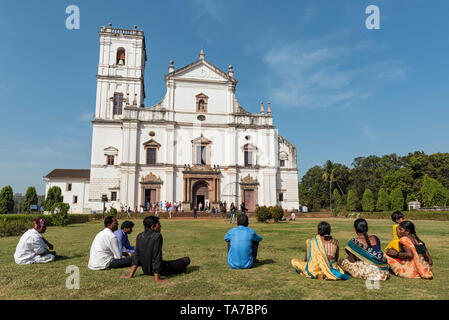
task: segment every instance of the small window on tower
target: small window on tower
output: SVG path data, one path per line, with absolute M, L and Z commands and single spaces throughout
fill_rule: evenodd
M 67 185 L 67 191 L 72 191 L 72 185 L 73 184 L 69 183 Z
M 111 201 L 116 201 L 117 199 L 117 192 L 111 192 Z
M 123 97 L 123 93 L 114 93 L 113 104 L 113 115 L 121 115 L 122 113 Z
M 285 160 L 280 160 L 280 167 L 285 167 Z
M 114 155 L 108 155 L 107 158 L 107 165 L 114 165 Z
M 116 64 L 119 65 L 125 65 L 125 59 L 126 61 L 125 54 L 125 49 L 123 48 L 119 48 L 117 51 L 117 55 Z

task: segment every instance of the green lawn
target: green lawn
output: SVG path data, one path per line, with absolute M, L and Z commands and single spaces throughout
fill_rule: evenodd
M 290 261 L 293 257 L 304 258 L 305 240 L 315 234 L 319 219 L 303 219 L 292 223 L 260 224 L 251 219 L 250 226 L 265 239 L 260 244 L 258 258 L 261 262 L 254 268 L 247 270 L 232 270 L 226 264 L 226 244 L 222 239 L 230 227 L 229 223 L 218 218 L 214 220 L 161 220 L 164 243 L 164 259 L 168 260 L 188 255 L 192 261 L 185 274 L 170 277 L 169 283 L 155 283 L 152 276 L 144 276 L 140 268 L 133 279 L 120 279 L 119 276 L 129 272 L 129 268 L 103 271 L 92 271 L 87 268 L 90 246 L 97 232 L 103 229 L 102 223 L 98 222 L 48 228 L 45 237 L 54 245 L 58 254 L 67 258 L 49 264 L 20 266 L 15 264 L 13 256 L 19 237 L 0 238 L 0 299 L 188 299 L 449 299 L 449 230 L 449 221 L 415 221 L 418 234 L 427 244 L 434 262 L 434 280 L 420 280 L 402 279 L 395 276 L 380 284 L 380 290 L 367 290 L 364 280 L 333 281 L 311 280 L 297 274 L 291 266 Z M 340 257 L 345 257 L 344 248 L 347 241 L 353 234 L 353 219 L 326 219 L 332 226 L 332 235 L 340 241 Z M 387 220 L 369 220 L 370 233 L 378 235 L 384 246 L 392 239 L 392 222 Z M 80 290 L 68 290 L 65 285 L 67 275 L 65 271 L 68 265 L 77 265 L 80 270 Z M 136 227 L 130 237 L 131 243 L 135 244 L 135 236 L 143 230 L 142 220 L 135 220 Z

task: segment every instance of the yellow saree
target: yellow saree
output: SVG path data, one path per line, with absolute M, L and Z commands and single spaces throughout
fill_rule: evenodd
M 333 273 L 331 269 L 338 270 L 343 276 L 344 272 L 338 265 L 337 262 L 332 262 L 329 260 L 325 251 L 323 243 L 320 236 L 316 236 L 315 238 L 307 240 L 308 256 L 308 261 L 302 261 L 299 259 L 292 259 L 291 262 L 292 266 L 296 269 L 298 273 L 304 274 L 307 278 L 312 278 L 332 280 L 339 280 L 345 277 L 338 277 Z
M 400 240 L 397 234 L 397 228 L 399 225 L 397 224 L 393 226 L 393 239 L 388 245 L 385 249 L 385 251 L 390 248 L 394 248 L 397 251 L 399 251 L 399 242 Z

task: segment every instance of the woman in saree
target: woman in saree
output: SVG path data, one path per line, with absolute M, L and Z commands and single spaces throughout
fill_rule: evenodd
M 391 271 L 398 276 L 407 278 L 418 279 L 433 279 L 433 275 L 432 268 L 433 262 L 424 242 L 420 240 L 416 233 L 414 224 L 408 220 L 400 223 L 397 229 L 397 233 L 399 238 L 399 250 L 391 248 L 387 250 L 387 259 Z
M 368 235 L 368 225 L 366 219 L 357 219 L 354 223 L 355 231 L 358 236 L 351 239 L 345 249 L 349 257 L 340 261 L 340 265 L 344 271 L 353 276 L 351 277 L 372 280 L 378 280 L 383 281 L 389 279 L 389 272 L 387 260 L 385 255 L 381 249 L 381 244 L 379 238 L 374 235 Z
M 290 264 L 295 268 L 297 273 L 302 274 L 309 278 L 316 279 L 339 280 L 346 280 L 350 278 L 337 264 L 339 248 L 338 241 L 330 236 L 331 230 L 329 223 L 325 222 L 318 223 L 318 235 L 313 238 L 306 241 L 306 252 L 304 261 L 300 261 L 300 259 L 292 259 Z

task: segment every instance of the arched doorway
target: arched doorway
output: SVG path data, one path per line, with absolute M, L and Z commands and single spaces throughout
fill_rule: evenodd
M 202 180 L 200 180 L 194 184 L 192 190 L 192 194 L 193 206 L 198 208 L 199 210 L 199 204 L 202 203 L 202 209 L 204 210 L 206 202 L 209 199 L 208 194 L 208 185 L 206 181 Z

